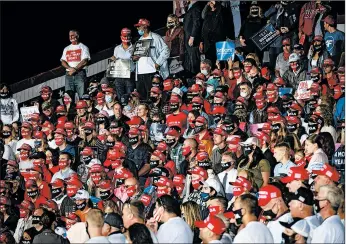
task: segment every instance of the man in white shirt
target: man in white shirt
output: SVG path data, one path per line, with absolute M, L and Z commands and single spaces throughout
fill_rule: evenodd
M 258 198 L 258 204 L 263 210 L 262 215 L 269 221 L 267 226 L 271 233 L 273 237 L 275 243 L 282 243 L 282 234 L 285 228 L 278 222 L 282 221 L 280 222 L 290 223 L 294 221 L 282 197 L 282 194 L 279 188 L 278 188 L 273 185 L 268 185 L 259 189 Z
M 102 236 L 102 228 L 104 224 L 104 220 L 102 211 L 98 209 L 92 209 L 87 213 L 86 218 L 86 228 L 88 235 L 89 233 L 90 238 L 86 243 L 110 243 L 107 237 Z
M 277 177 L 281 176 L 282 175 L 287 175 L 290 168 L 297 166 L 289 159 L 290 157 L 290 147 L 287 143 L 283 142 L 285 143 L 280 143 L 274 147 L 274 157 L 278 163 L 275 167 L 274 170 L 274 176 Z
M 309 225 L 310 229 L 310 233 L 308 239 L 308 243 L 311 243 L 312 231 L 315 229 L 321 224 L 319 218 L 315 215 L 313 215 L 313 194 L 310 190 L 310 189 L 304 187 L 300 187 L 292 197 L 290 202 L 289 203 L 289 207 L 291 215 L 294 218 L 298 218 L 306 220 Z
M 195 226 L 200 229 L 199 236 L 202 241 L 202 243 L 222 243 L 220 240 L 222 234 L 226 229 L 226 227 L 224 223 L 221 219 L 214 215 L 210 215 L 203 221 L 195 221 Z
M 19 140 L 16 145 L 16 151 L 25 143 L 31 146 L 31 148 L 33 148 L 35 147 L 34 142 L 36 140 L 32 139 L 32 133 L 33 129 L 31 124 L 27 122 L 23 122 L 21 128 L 21 133 L 22 139 Z M 18 154 L 20 153 L 16 153 L 17 158 L 18 156 Z
M 236 160 L 232 157 L 232 153 L 231 152 L 227 152 L 222 155 L 221 162 L 221 166 L 222 172 L 218 174 L 218 177 L 224 188 L 225 193 L 227 200 L 231 200 L 233 196 L 233 186 L 229 183 L 232 183 L 236 181 L 237 175 L 238 173 L 235 167 Z
M 180 217 L 179 218 L 180 212 L 179 203 L 172 196 L 164 195 L 157 199 L 156 204 L 154 211 L 154 216 L 147 223 L 147 227 L 153 231 L 157 233 L 157 238 L 159 243 L 193 243 L 193 233 L 191 229 L 187 223 Z M 158 230 L 158 222 L 163 222 L 163 223 Z
M 238 232 L 233 241 L 233 243 L 273 243 L 274 241 L 273 237 L 269 229 L 262 223 L 257 221 L 256 213 L 256 209 L 258 208 L 257 198 L 250 194 L 246 194 L 239 196 L 236 200 L 234 204 L 233 210 L 235 217 L 236 221 L 236 225 L 244 225 L 244 227 Z
M 71 162 L 71 156 L 69 153 L 63 152 L 59 154 L 59 166 L 60 170 L 54 174 L 51 180 L 51 184 L 52 183 L 58 178 L 64 180 L 67 178 L 68 178 L 72 175 L 70 174 L 76 173 L 70 168 Z
M 320 190 L 315 198 L 317 211 L 321 216 L 323 220 L 323 223 L 313 231 L 311 243 L 345 243 L 345 228 L 341 221 L 339 216 L 337 215 L 337 211 L 341 204 L 343 204 L 344 195 L 341 189 L 335 186 L 326 185 L 320 187 Z
M 79 31 L 75 30 L 71 30 L 69 33 L 69 39 L 71 44 L 64 49 L 62 56 L 60 60 L 62 65 L 66 69 L 65 84 L 65 91 L 70 90 L 77 92 L 80 99 L 84 93 L 84 84 L 86 80 L 86 67 L 89 60 L 90 62 L 90 55 L 88 47 L 83 44 L 79 42 Z
M 149 100 L 150 90 L 152 86 L 152 80 L 156 72 L 160 72 L 159 73 L 164 80 L 169 76 L 169 72 L 167 59 L 169 58 L 170 54 L 169 48 L 161 36 L 157 34 L 150 31 L 150 22 L 146 19 L 140 19 L 138 23 L 135 26 L 138 30 L 139 35 L 141 35 L 139 41 L 146 40 L 151 40 L 148 56 L 146 57 L 133 56 L 133 61 L 138 61 L 136 65 L 137 69 L 136 70 L 137 77 L 136 82 L 136 88 L 140 95 L 142 100 Z
M 110 243 L 124 243 L 126 242 L 126 238 L 122 232 L 123 232 L 124 227 L 122 218 L 119 214 L 115 213 L 110 213 L 105 215 L 104 220 L 104 224 L 102 228 L 102 234 L 107 237 Z

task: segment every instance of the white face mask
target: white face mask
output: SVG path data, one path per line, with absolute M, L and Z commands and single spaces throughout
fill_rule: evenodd
M 240 96 L 244 98 L 247 98 L 248 94 L 248 92 L 240 92 Z
M 208 70 L 204 69 L 202 69 L 201 72 L 203 74 L 206 76 L 208 75 Z
M 112 96 L 110 95 L 106 95 L 105 97 L 105 101 L 108 103 L 112 102 Z

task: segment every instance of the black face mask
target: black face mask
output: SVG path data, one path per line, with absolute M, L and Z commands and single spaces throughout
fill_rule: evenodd
M 39 216 L 33 215 L 32 218 L 32 224 L 39 224 L 41 220 L 41 216 Z
M 111 197 L 111 193 L 110 190 L 106 190 L 108 191 L 100 191 L 100 197 L 102 200 L 106 200 L 109 199 L 110 195 Z
M 33 238 L 32 240 L 24 240 L 22 237 L 19 243 L 24 244 L 30 244 L 33 242 Z
M 276 133 L 281 129 L 281 124 L 274 124 L 273 123 L 272 128 L 271 130 Z
M 288 116 L 298 116 L 298 111 L 290 110 L 287 112 Z
M 293 133 L 295 131 L 297 131 L 295 130 L 299 127 L 298 126 L 297 124 L 288 124 L 287 126 L 287 130 L 291 133 Z
M 150 160 L 150 169 L 156 168 L 159 164 L 159 160 Z
M 170 104 L 170 108 L 171 112 L 174 112 L 179 109 L 179 104 Z
M 129 143 L 132 145 L 134 145 L 138 143 L 139 139 L 139 137 L 137 136 L 135 137 L 129 138 Z
M 86 202 L 84 202 L 80 204 L 76 204 L 77 209 L 81 211 L 83 211 L 86 207 Z
M 283 103 L 282 107 L 286 110 L 288 110 L 292 103 L 290 102 L 286 103 Z
M 159 181 L 160 177 L 154 176 L 153 179 L 153 185 L 157 186 L 156 185 L 156 183 Z
M 309 134 L 315 133 L 318 129 L 318 123 L 314 123 L 310 122 L 308 124 L 308 128 Z
M 245 108 L 245 106 L 243 105 L 235 105 L 234 109 L 235 111 L 238 110 L 244 110 Z
M 198 166 L 204 168 L 204 169 L 208 169 L 211 168 L 211 163 L 208 161 L 204 161 L 202 162 L 198 162 Z
M 194 96 L 193 94 L 189 93 L 187 95 L 187 101 L 189 104 L 192 100 Z
M 318 82 L 319 80 L 319 76 L 311 76 L 311 78 L 310 79 L 314 82 Z
M 235 124 L 228 124 L 223 126 L 225 126 L 225 131 L 229 134 L 233 132 L 235 128 L 234 125 Z
M 175 24 L 174 22 L 167 22 L 167 28 L 171 29 L 172 28 L 176 25 Z
M 88 129 L 84 129 L 84 132 L 86 136 L 90 136 L 92 134 L 92 130 Z
M 219 115 L 215 115 L 214 118 L 214 122 L 217 124 L 222 120 L 223 116 Z
M 310 102 L 309 100 L 308 107 L 310 110 L 310 111 L 314 111 L 316 109 L 315 104 L 317 104 L 317 101 L 315 100 L 311 100 Z
M 84 156 L 82 159 L 82 160 L 87 166 L 89 164 L 92 159 L 90 156 Z
M 275 219 L 277 214 L 275 214 L 272 210 L 271 208 L 270 210 L 264 211 L 262 215 L 265 216 L 268 221 L 270 221 L 274 219 Z
M 241 225 L 243 222 L 242 220 L 243 216 L 241 212 L 241 209 L 240 209 L 233 211 L 233 212 L 235 216 L 235 218 L 237 225 Z
M 55 188 L 57 189 L 53 189 L 51 190 L 52 196 L 52 198 L 55 198 L 59 196 L 62 192 L 62 188 Z
M 232 163 L 230 162 L 223 162 L 225 163 L 221 163 L 221 168 L 223 172 L 225 170 L 232 166 Z
M 119 186 L 124 184 L 125 180 L 126 179 L 117 179 L 116 181 L 116 185 Z
M 320 212 L 321 210 L 321 206 L 320 208 L 319 203 L 320 201 L 316 199 L 314 199 L 314 202 L 313 207 L 316 214 Z
M 318 51 L 322 49 L 322 45 L 313 45 L 313 49 L 316 51 Z
M 291 236 L 289 236 L 283 232 L 282 235 L 283 240 L 284 238 L 284 243 L 287 244 L 292 244 L 296 243 L 296 242 L 295 238 L 296 234 L 294 234 Z
M 106 141 L 105 145 L 106 143 L 106 146 L 111 147 L 113 147 L 115 144 L 114 140 L 113 142 Z
M 9 96 L 9 92 L 1 92 L 0 95 L 1 98 L 8 98 Z
M 11 136 L 11 132 L 3 131 L 2 133 L 2 137 L 5 138 L 9 138 Z
M 196 111 L 200 111 L 200 110 L 202 106 L 200 105 L 192 105 L 192 110 Z
M 97 125 L 98 124 L 102 124 L 105 123 L 105 118 L 103 117 L 97 117 L 96 120 Z
M 35 198 L 38 194 L 38 190 L 34 190 L 36 191 L 27 191 L 28 196 L 31 198 Z
M 194 131 L 196 134 L 202 132 L 205 128 L 205 126 L 203 125 L 199 126 L 195 126 Z
M 152 86 L 153 87 L 160 87 L 160 83 L 154 83 L 153 81 Z
M 154 103 L 158 101 L 158 97 L 155 97 L 151 96 L 150 99 L 153 103 Z
M 165 141 L 168 146 L 170 147 L 174 145 L 176 141 L 176 139 L 166 139 Z
M 247 156 L 253 152 L 253 150 L 254 150 L 252 145 L 248 145 L 250 146 L 242 146 L 241 145 L 244 156 Z
M 224 105 L 221 103 L 213 103 L 213 105 L 217 107 L 217 106 L 221 106 L 220 107 Z

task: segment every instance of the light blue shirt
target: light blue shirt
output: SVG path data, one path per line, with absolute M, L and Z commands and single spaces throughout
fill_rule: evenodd
M 275 166 L 274 171 L 274 177 L 280 176 L 280 174 L 285 174 L 287 175 L 290 168 L 292 167 L 296 167 L 296 164 L 289 160 L 286 164 L 279 163 Z

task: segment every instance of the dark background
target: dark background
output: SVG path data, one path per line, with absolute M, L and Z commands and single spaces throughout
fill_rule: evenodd
M 165 26 L 167 15 L 173 11 L 173 1 L 154 1 L 92 2 L 17 2 L 0 2 L 1 15 L 1 37 L 0 82 L 11 84 L 49 70 L 59 66 L 63 48 L 70 44 L 68 36 L 69 29 L 80 29 L 80 41 L 88 46 L 91 54 L 95 53 L 120 43 L 120 31 L 124 26 L 131 29 L 134 37 L 138 36 L 136 28 L 132 25 L 138 22 L 138 18 L 146 18 L 150 21 L 153 30 Z M 334 14 L 344 14 L 345 1 L 334 1 L 329 3 L 332 7 Z M 259 2 L 264 11 L 274 2 L 273 1 Z M 252 3 L 248 0 L 247 4 Z

